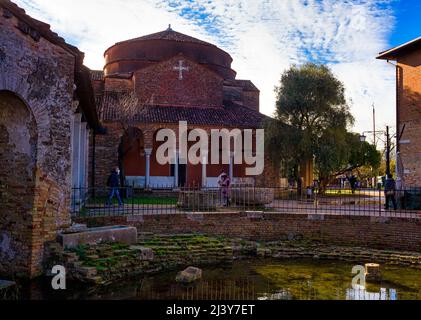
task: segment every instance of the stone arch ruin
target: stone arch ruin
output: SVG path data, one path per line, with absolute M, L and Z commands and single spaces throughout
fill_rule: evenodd
M 9 91 L 0 91 L 0 151 L 0 197 L 0 273 L 9 274 L 11 269 L 16 273 L 26 273 L 30 258 L 29 251 L 24 249 L 31 242 L 32 234 L 24 231 L 29 229 L 32 222 L 32 214 L 35 198 L 37 150 L 37 142 L 38 134 L 34 116 L 23 100 L 15 94 Z

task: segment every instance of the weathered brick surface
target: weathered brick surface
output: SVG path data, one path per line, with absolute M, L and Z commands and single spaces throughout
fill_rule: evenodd
M 148 232 L 170 234 L 197 232 L 212 235 L 220 235 L 258 241 L 268 241 L 302 239 L 314 240 L 331 245 L 340 245 L 359 246 L 383 249 L 407 250 L 421 252 L 421 220 L 406 218 L 381 218 L 358 216 L 343 216 L 327 215 L 320 219 L 315 220 L 307 215 L 299 214 L 286 214 L 264 213 L 262 219 L 253 219 L 242 213 L 207 213 L 202 215 L 202 219 L 192 219 L 188 214 L 150 215 L 144 215 L 142 223 L 126 217 L 78 218 L 79 222 L 91 225 L 133 225 L 137 227 L 139 232 Z
M 398 132 L 403 132 L 399 145 L 399 149 L 401 156 L 403 166 L 405 171 L 404 174 L 405 186 L 414 187 L 419 187 L 421 179 L 421 146 L 420 142 L 421 120 L 421 49 L 418 49 L 408 54 L 404 55 L 398 59 L 397 74 L 397 112 Z
M 186 59 L 183 55 L 178 55 L 168 60 L 156 65 L 137 71 L 134 76 L 135 87 L 140 97 L 141 101 L 159 105 L 179 106 L 210 107 L 222 107 L 223 97 L 223 78 L 211 71 L 190 60 Z M 184 75 L 182 80 L 179 79 L 179 71 L 173 69 L 179 66 L 179 61 L 183 61 L 183 67 L 190 69 L 183 72 Z
M 17 273 L 26 276 L 34 276 L 40 273 L 44 241 L 55 239 L 57 230 L 70 224 L 69 209 L 71 170 L 71 121 L 73 113 L 73 90 L 75 57 L 60 46 L 55 45 L 33 32 L 14 16 L 4 14 L 4 10 L 0 8 L 0 151 L 0 180 L 2 184 L 0 188 L 0 273 L 10 274 Z

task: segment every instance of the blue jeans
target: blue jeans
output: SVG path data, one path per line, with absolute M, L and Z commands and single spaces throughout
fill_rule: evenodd
M 119 193 L 119 188 L 117 187 L 112 187 L 110 191 L 107 203 L 108 205 L 112 205 L 111 204 L 114 196 L 115 194 L 118 200 L 120 206 L 121 205 L 123 204 Z

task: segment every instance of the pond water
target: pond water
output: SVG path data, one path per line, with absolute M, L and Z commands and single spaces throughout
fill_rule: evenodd
M 352 271 L 353 264 L 334 261 L 304 260 L 257 260 L 238 261 L 222 266 L 213 266 L 203 267 L 203 279 L 192 286 L 185 286 L 175 283 L 176 272 L 169 272 L 157 275 L 145 277 L 119 283 L 100 290 L 87 289 L 68 284 L 68 290 L 59 292 L 51 290 L 51 284 L 44 280 L 36 281 L 23 288 L 22 293 L 24 299 L 97 299 L 166 300 L 278 300 L 284 299 L 301 300 L 408 300 L 421 299 L 421 270 L 401 267 L 383 265 L 381 269 L 382 273 L 382 282 L 377 284 L 367 283 L 365 288 L 352 289 L 352 282 L 353 276 Z

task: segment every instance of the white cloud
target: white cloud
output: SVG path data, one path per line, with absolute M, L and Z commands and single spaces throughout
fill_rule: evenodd
M 274 110 L 275 97 L 273 89 L 278 82 L 282 72 L 294 63 L 302 63 L 308 60 L 329 64 L 334 72 L 345 84 L 348 97 L 353 100 L 352 110 L 356 118 L 355 131 L 371 130 L 371 104 L 376 103 L 378 112 L 377 127 L 387 124 L 395 125 L 394 107 L 395 101 L 394 69 L 384 62 L 374 60 L 377 53 L 389 47 L 386 40 L 394 21 L 393 14 L 386 8 L 387 1 L 353 0 L 346 1 L 324 0 L 279 0 L 253 1 L 239 0 L 173 1 L 155 0 L 88 0 L 15 0 L 31 15 L 49 23 L 55 31 L 86 53 L 85 63 L 92 68 L 102 68 L 104 50 L 119 41 L 163 30 L 170 22 L 176 30 L 219 45 L 233 56 L 233 67 L 238 73 L 238 78 L 251 79 L 261 89 L 261 111 L 270 115 Z

